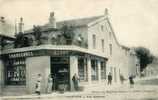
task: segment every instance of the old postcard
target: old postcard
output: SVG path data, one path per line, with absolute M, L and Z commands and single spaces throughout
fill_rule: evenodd
M 64 99 L 73 100 L 121 100 L 157 100 L 158 86 L 158 50 L 157 46 L 158 38 L 158 24 L 157 17 L 158 1 L 154 0 L 76 0 L 0 0 L 0 100 L 53 100 L 66 100 Z

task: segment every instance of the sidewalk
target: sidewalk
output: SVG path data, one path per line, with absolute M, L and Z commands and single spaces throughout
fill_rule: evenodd
M 85 91 L 76 91 L 78 92 L 74 91 L 70 92 L 71 91 L 62 93 L 58 92 L 54 92 L 50 94 L 43 94 L 39 96 L 35 94 L 30 95 L 16 96 L 4 96 L 0 97 L 0 100 L 3 99 L 1 100 L 6 100 L 11 99 L 9 100 L 20 99 L 18 100 L 25 99 L 34 99 L 45 98 L 49 99 L 47 98 L 59 98 L 59 97 L 61 98 L 66 97 L 70 97 L 75 96 L 73 97 L 82 96 L 92 95 L 96 94 L 99 95 L 103 95 L 107 92 L 106 91 L 114 90 L 112 89 L 118 88 L 122 85 L 118 85 L 114 84 L 113 85 L 109 86 L 111 85 L 98 85 L 100 86 L 96 85 L 94 87 L 94 85 L 90 88 L 89 88 Z

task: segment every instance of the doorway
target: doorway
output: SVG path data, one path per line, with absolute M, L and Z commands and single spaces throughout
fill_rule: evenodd
M 69 57 L 51 57 L 51 73 L 53 80 L 53 85 L 52 90 L 55 91 L 66 91 L 70 90 L 70 84 L 69 79 L 70 81 L 69 77 L 70 77 L 69 73 L 70 75 L 69 70 Z

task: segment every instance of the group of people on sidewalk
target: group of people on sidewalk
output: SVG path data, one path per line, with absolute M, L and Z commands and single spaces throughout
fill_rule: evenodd
M 41 94 L 41 89 L 42 75 L 40 74 L 38 74 L 37 80 L 35 86 L 35 93 L 39 95 Z M 76 73 L 75 73 L 72 78 L 72 82 L 74 87 L 74 90 L 77 91 L 79 90 L 79 78 Z M 51 75 L 48 76 L 47 88 L 46 89 L 47 93 L 51 93 L 52 91 L 53 83 L 53 79 Z M 108 78 L 108 83 L 106 84 L 111 85 L 112 85 L 112 81 L 113 79 L 112 74 L 110 71 L 107 78 Z M 129 83 L 131 88 L 132 88 L 134 84 L 134 79 L 133 81 L 134 76 L 130 75 L 129 78 Z M 125 80 L 128 80 L 126 79 L 125 79 L 123 75 L 121 73 L 120 75 L 120 80 L 121 84 L 123 84 Z
M 134 80 L 135 76 L 134 75 L 130 75 L 129 78 L 129 82 L 131 89 L 134 85 Z M 112 83 L 112 78 L 113 80 L 111 72 L 109 72 L 108 77 L 108 85 L 111 85 Z M 120 77 L 120 80 L 121 84 L 124 84 L 124 81 L 128 79 L 125 79 L 123 75 L 121 73 L 119 77 Z
M 42 75 L 40 74 L 37 75 L 37 80 L 35 84 L 35 93 L 38 95 L 42 94 L 41 93 L 41 89 Z M 73 86 L 74 86 L 74 90 L 77 91 L 79 90 L 79 78 L 76 73 L 75 73 L 72 78 Z M 48 76 L 47 88 L 46 89 L 47 93 L 51 93 L 52 91 L 53 83 L 53 79 L 51 75 Z

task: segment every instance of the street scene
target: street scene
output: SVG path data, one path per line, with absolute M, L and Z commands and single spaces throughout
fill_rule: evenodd
M 147 100 L 158 100 L 158 47 L 157 49 L 158 38 L 157 31 L 158 21 L 156 21 L 158 17 L 157 10 L 158 2 L 153 0 L 139 0 L 141 1 L 133 0 L 99 0 L 101 1 L 93 0 L 30 0 L 0 0 L 0 100 L 53 100 L 51 99 L 60 100 L 85 100 Z

